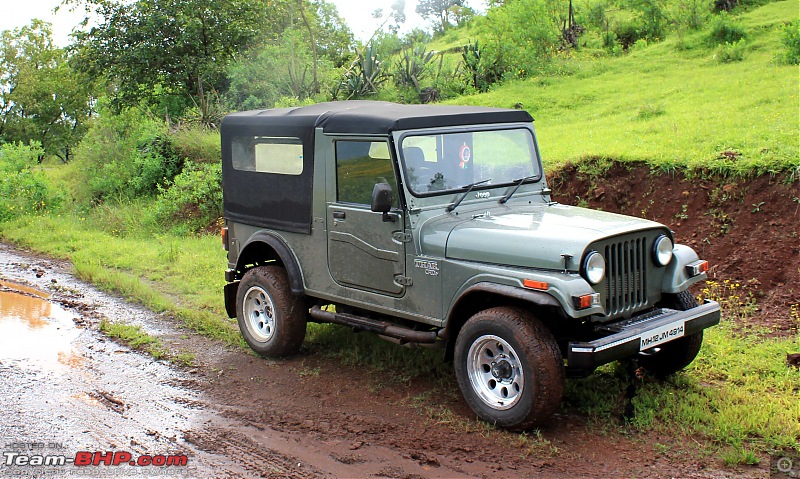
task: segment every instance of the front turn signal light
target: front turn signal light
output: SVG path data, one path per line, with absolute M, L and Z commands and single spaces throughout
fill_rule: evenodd
M 705 260 L 699 260 L 694 262 L 687 265 L 686 268 L 688 274 L 692 277 L 697 276 L 704 273 L 707 273 L 709 269 L 709 262 Z
M 523 286 L 526 288 L 543 291 L 547 291 L 549 288 L 549 284 L 546 282 L 532 280 L 528 279 L 524 279 Z
M 586 294 L 588 295 L 577 296 L 573 297 L 574 307 L 579 310 L 587 309 L 591 307 L 600 305 L 600 294 L 598 293 Z

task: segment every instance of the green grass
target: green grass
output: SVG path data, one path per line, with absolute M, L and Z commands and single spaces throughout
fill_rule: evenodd
M 157 359 L 163 359 L 169 357 L 169 353 L 158 338 L 154 337 L 143 331 L 141 327 L 117 322 L 111 322 L 104 320 L 100 324 L 100 331 L 108 336 L 119 340 L 134 349 L 142 350 L 147 352 Z
M 510 107 L 519 102 L 535 116 L 540 150 L 548 168 L 590 157 L 603 157 L 621 160 L 642 160 L 662 170 L 682 166 L 712 170 L 726 175 L 778 171 L 793 171 L 800 168 L 800 96 L 800 72 L 797 66 L 781 66 L 775 61 L 784 22 L 797 18 L 798 0 L 771 3 L 738 16 L 738 20 L 750 33 L 743 61 L 723 64 L 714 59 L 714 49 L 702 45 L 705 33 L 701 31 L 636 50 L 619 58 L 595 58 L 578 54 L 572 59 L 558 59 L 568 75 L 535 77 L 502 85 L 487 93 L 454 99 L 449 103 Z M 737 151 L 735 160 L 720 154 L 724 151 Z
M 219 238 L 215 236 L 181 237 L 167 235 L 151 236 L 145 229 L 138 235 L 122 236 L 111 223 L 109 231 L 100 229 L 87 217 L 59 216 L 28 216 L 0 225 L 0 233 L 4 239 L 49 255 L 71 261 L 78 277 L 95 284 L 103 290 L 117 293 L 156 312 L 165 312 L 178 318 L 189 328 L 230 345 L 245 345 L 234 322 L 225 315 L 222 288 L 225 282 L 222 274 L 226 260 Z
M 193 352 L 184 350 L 174 353 L 164 346 L 160 339 L 151 335 L 146 332 L 139 326 L 132 325 L 121 322 L 113 322 L 103 319 L 99 326 L 100 331 L 110 337 L 118 340 L 132 348 L 146 352 L 158 360 L 165 359 L 178 365 L 189 367 L 193 365 L 195 357 Z

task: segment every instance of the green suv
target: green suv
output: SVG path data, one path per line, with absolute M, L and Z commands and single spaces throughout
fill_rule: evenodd
M 443 348 L 445 359 L 453 359 L 457 381 L 468 404 L 482 419 L 506 428 L 524 429 L 545 421 L 561 404 L 565 375 L 588 375 L 599 365 L 626 358 L 637 358 L 640 366 L 661 377 L 686 367 L 700 350 L 704 329 L 719 322 L 719 304 L 710 301 L 698 306 L 687 288 L 706 277 L 708 266 L 690 247 L 674 244 L 672 232 L 666 226 L 647 220 L 559 204 L 550 200 L 530 115 L 522 110 L 454 106 L 406 105 L 369 101 L 342 101 L 297 108 L 258 110 L 227 115 L 221 125 L 225 225 L 222 239 L 229 256 L 224 295 L 228 316 L 236 317 L 245 341 L 260 355 L 279 358 L 299 351 L 308 321 L 339 324 L 409 346 Z

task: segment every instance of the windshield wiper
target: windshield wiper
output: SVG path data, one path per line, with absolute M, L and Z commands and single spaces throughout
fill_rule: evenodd
M 462 187 L 462 188 L 466 188 L 466 191 L 453 203 L 446 208 L 446 212 L 451 212 L 459 206 L 459 205 L 466 197 L 472 190 L 474 187 L 491 181 L 491 179 L 485 179 L 487 180 L 478 181 Z
M 506 203 L 516 192 L 521 186 L 525 181 L 536 179 L 536 175 L 532 175 L 515 180 L 515 185 L 513 189 L 499 200 L 499 203 L 502 204 Z

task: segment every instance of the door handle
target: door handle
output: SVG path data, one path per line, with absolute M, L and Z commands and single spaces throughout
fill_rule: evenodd
M 346 213 L 343 211 L 334 211 L 333 214 L 333 218 L 337 220 L 344 220 L 346 217 Z

